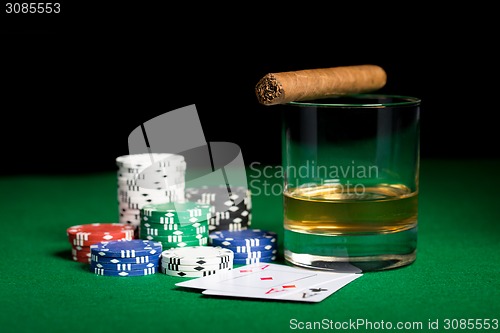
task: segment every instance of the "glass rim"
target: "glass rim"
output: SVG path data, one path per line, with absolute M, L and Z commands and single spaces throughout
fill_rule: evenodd
M 357 94 L 341 95 L 334 97 L 329 97 L 307 101 L 308 100 L 300 101 L 293 101 L 285 103 L 285 105 L 308 107 L 336 107 L 343 108 L 341 107 L 376 108 L 380 108 L 402 106 L 416 106 L 420 104 L 421 100 L 420 98 L 402 95 L 388 94 L 367 94 Z M 338 98 L 352 98 L 353 100 L 358 99 L 393 99 L 398 101 L 385 102 L 383 103 L 340 103 L 330 102 Z

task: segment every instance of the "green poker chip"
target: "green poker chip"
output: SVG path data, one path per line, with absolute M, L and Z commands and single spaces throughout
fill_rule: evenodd
M 209 220 L 213 211 L 213 205 L 199 203 L 188 201 L 183 202 L 172 202 L 156 204 L 147 204 L 140 209 L 140 215 L 141 223 L 175 224 L 179 224 L 183 226 L 191 225 L 195 223 Z
M 145 222 L 140 224 L 140 229 L 139 233 L 142 239 L 148 236 L 180 236 L 184 235 L 209 234 L 209 228 L 208 221 L 203 221 L 201 222 L 197 222 L 193 224 L 185 226 L 181 226 L 178 224 L 161 224 L 149 223 Z
M 208 237 L 203 237 L 198 239 L 192 240 L 186 240 L 184 239 L 170 242 L 168 241 L 155 240 L 153 241 L 157 242 L 161 243 L 164 249 L 179 248 L 185 247 L 202 246 L 208 246 Z

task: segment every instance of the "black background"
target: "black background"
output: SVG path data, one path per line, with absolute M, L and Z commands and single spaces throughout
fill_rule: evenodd
M 457 7 L 441 9 L 416 7 L 400 8 L 345 8 L 307 5 L 272 10 L 263 4 L 237 8 L 192 5 L 185 8 L 154 7 L 140 3 L 104 6 L 77 2 L 62 2 L 62 13 L 57 15 L 7 15 L 2 8 L 0 113 L 3 121 L 0 139 L 2 143 L 1 171 L 5 175 L 23 173 L 71 173 L 115 170 L 115 157 L 128 153 L 127 138 L 130 131 L 151 118 L 180 107 L 196 104 L 207 141 L 227 141 L 236 143 L 241 147 L 245 162 L 281 163 L 280 114 L 275 108 L 258 104 L 254 92 L 255 85 L 262 76 L 271 72 L 372 63 L 382 66 L 388 74 L 387 84 L 380 92 L 421 97 L 421 158 L 500 158 L 497 115 L 498 55 L 495 22 L 487 16 L 494 13 L 488 8 Z

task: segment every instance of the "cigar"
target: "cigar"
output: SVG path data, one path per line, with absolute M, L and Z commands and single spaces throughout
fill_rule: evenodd
M 371 92 L 382 88 L 386 82 L 386 73 L 380 66 L 367 64 L 366 65 L 343 66 L 327 68 L 310 69 L 276 73 L 268 73 L 258 81 L 255 87 L 255 92 L 259 103 L 266 105 L 284 104 L 293 101 L 301 101 L 345 95 L 350 94 Z

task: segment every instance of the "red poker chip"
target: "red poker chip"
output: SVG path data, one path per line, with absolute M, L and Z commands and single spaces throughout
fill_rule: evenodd
M 72 256 L 75 257 L 85 257 L 89 258 L 91 255 L 90 247 L 84 247 L 84 248 L 80 250 L 75 248 L 72 248 Z
M 90 246 L 74 246 L 73 244 L 72 248 L 73 250 L 81 252 L 90 252 Z
M 84 255 L 79 255 L 77 256 L 72 256 L 73 260 L 90 260 L 91 258 L 91 257 L 89 254 L 88 256 Z
M 91 255 L 90 252 L 80 252 L 76 253 L 72 253 L 70 254 L 74 257 L 80 257 L 84 258 L 82 257 L 90 258 Z
M 78 246 L 72 245 L 72 249 L 74 253 L 76 251 L 79 252 L 90 252 L 90 246 Z
M 72 257 L 73 261 L 89 264 L 90 262 L 90 258 L 88 257 L 73 257 L 75 256 Z
M 69 242 L 71 243 L 73 247 L 78 246 L 88 247 L 91 245 L 99 243 L 103 241 L 104 240 L 85 240 L 77 238 L 74 238 L 70 236 L 69 238 Z M 111 240 L 121 240 L 123 239 L 130 240 L 134 238 L 127 237 L 119 237 L 113 236 L 113 239 Z
M 123 239 L 130 240 L 134 238 L 134 226 L 118 223 L 94 223 L 90 224 L 76 225 L 68 228 L 67 233 L 70 243 L 74 246 L 89 246 L 98 242 Z

